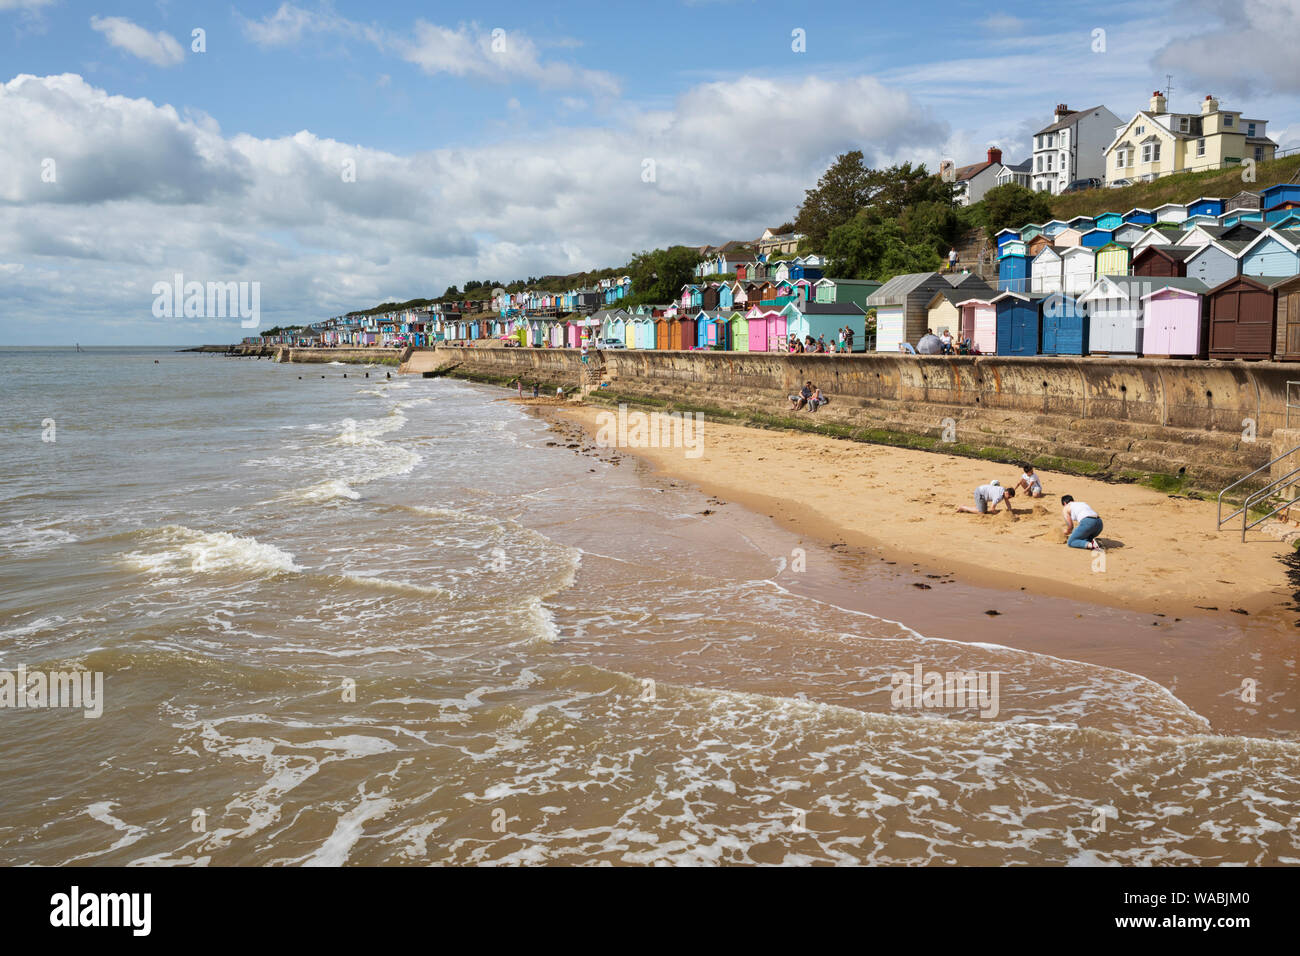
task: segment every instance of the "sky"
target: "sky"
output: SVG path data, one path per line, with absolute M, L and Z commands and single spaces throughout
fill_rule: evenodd
M 452 3 L 0 0 L 0 345 L 227 343 L 256 332 L 236 317 L 168 315 L 162 283 L 241 283 L 257 292 L 259 328 L 313 321 L 374 304 L 435 295 L 471 279 L 502 281 L 621 265 L 643 248 L 749 239 L 792 219 L 806 189 L 843 150 L 862 149 L 869 164 L 977 162 L 996 144 L 1009 162 L 1028 158 L 1032 133 L 1051 122 L 1054 105 L 1105 106 L 1124 120 L 1146 105 L 1152 91 L 1172 83 L 1170 110 L 1196 111 L 1206 93 L 1269 124 L 1268 132 L 1283 148 L 1300 143 L 1300 0 L 1168 0 L 1072 3 L 897 3 L 742 0 Z

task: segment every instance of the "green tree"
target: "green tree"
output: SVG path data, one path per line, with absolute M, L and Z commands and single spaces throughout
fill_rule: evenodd
M 942 259 L 933 238 L 910 239 L 897 220 L 882 218 L 873 210 L 866 210 L 834 230 L 828 238 L 826 249 L 829 260 L 829 275 L 845 278 L 873 279 L 884 282 L 898 274 L 935 271 L 941 267 Z
M 459 292 L 456 285 L 452 285 L 447 288 L 443 294 L 443 298 L 455 298 L 459 296 Z
M 991 238 L 1003 228 L 1019 228 L 1030 223 L 1045 223 L 1053 217 L 1047 193 L 1035 192 L 1013 183 L 1009 183 L 989 190 L 982 200 L 982 216 L 986 234 Z
M 677 297 L 682 287 L 693 280 L 695 267 L 702 259 L 696 250 L 683 246 L 673 246 L 668 248 L 642 252 L 635 256 L 623 274 L 631 276 L 635 303 L 665 303 Z
M 814 248 L 820 248 L 834 228 L 847 222 L 870 201 L 873 191 L 873 171 L 865 165 L 863 152 L 854 149 L 839 156 L 819 179 L 816 186 L 806 191 L 805 198 L 795 221 L 796 228 L 806 236 L 808 244 Z

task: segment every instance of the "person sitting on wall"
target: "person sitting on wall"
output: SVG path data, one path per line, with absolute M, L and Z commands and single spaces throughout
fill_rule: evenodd
M 905 353 L 915 355 L 917 354 L 916 349 L 909 343 L 904 341 L 899 343 L 899 351 Z
M 1015 489 L 1004 489 L 995 478 L 989 483 L 976 488 L 974 494 L 974 507 L 966 506 L 961 506 L 956 509 L 958 513 L 989 514 L 996 512 L 998 503 L 1004 504 L 1008 514 L 1012 512 L 1010 501 L 1015 495 Z
M 845 346 L 844 350 L 846 354 L 853 352 L 853 348 L 854 330 L 850 327 L 846 326 L 845 331 Z
M 944 328 L 939 337 L 941 345 L 942 354 L 953 354 L 953 337 L 948 329 Z
M 825 397 L 820 387 L 815 387 L 813 393 L 812 397 L 809 403 L 809 410 L 814 413 L 821 407 L 829 403 L 829 398 Z
M 811 381 L 807 381 L 799 393 L 789 396 L 792 408 L 792 410 L 797 411 L 808 405 L 813 396 L 813 389 Z

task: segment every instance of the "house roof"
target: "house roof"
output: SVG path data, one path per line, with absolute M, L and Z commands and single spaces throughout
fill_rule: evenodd
M 1022 173 L 1032 172 L 1032 156 L 1017 164 L 1004 163 L 1003 166 L 1007 169 L 1013 172 Z
M 954 288 L 938 289 L 927 303 L 927 307 L 932 308 L 938 299 L 943 299 L 954 305 L 956 305 L 971 298 L 971 290 Z
M 1052 124 L 1044 128 L 1037 131 L 1036 135 L 1052 132 L 1067 128 L 1073 125 L 1085 116 L 1097 110 L 1104 109 L 1104 104 L 1099 106 L 1077 111 L 1073 111 Z
M 999 162 L 992 162 L 987 160 L 980 162 L 957 168 L 954 173 L 954 182 L 964 182 L 972 179 L 980 173 L 992 166 L 998 166 L 1003 165 Z
M 942 275 L 943 279 L 953 288 L 964 290 L 981 290 L 989 288 L 987 284 L 976 275 L 968 273 L 962 274 L 951 273 Z

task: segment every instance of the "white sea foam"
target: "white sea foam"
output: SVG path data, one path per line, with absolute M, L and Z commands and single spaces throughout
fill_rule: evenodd
M 223 532 L 204 532 L 182 526 L 171 525 L 145 533 L 146 540 L 161 546 L 160 550 L 131 552 L 124 556 L 127 562 L 140 571 L 156 574 L 187 570 L 194 573 L 246 572 L 261 575 L 302 571 L 294 562 L 293 555 L 272 545 L 263 543 L 254 538 Z
M 340 499 L 357 500 L 361 497 L 360 493 L 351 488 L 346 482 L 338 479 L 329 479 L 314 485 L 293 491 L 281 497 L 313 502 L 319 502 Z

